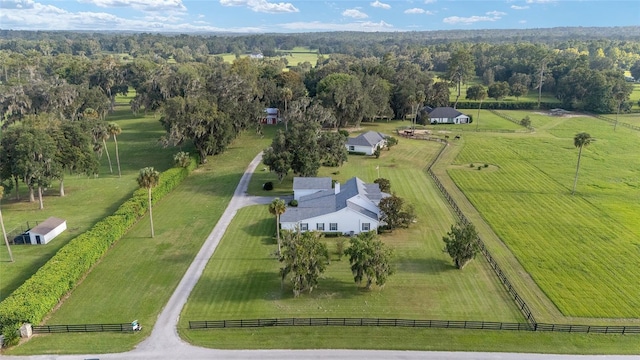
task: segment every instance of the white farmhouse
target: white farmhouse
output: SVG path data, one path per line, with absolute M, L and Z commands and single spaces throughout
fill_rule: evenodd
M 369 131 L 352 138 L 350 137 L 347 141 L 346 145 L 348 152 L 357 152 L 364 153 L 367 155 L 373 155 L 373 154 L 377 147 L 383 148 L 386 144 L 386 136 L 378 132 L 373 131 Z
M 66 220 L 61 219 L 53 217 L 50 217 L 44 221 L 28 231 L 29 238 L 31 244 L 46 244 L 61 233 L 67 229 Z
M 449 107 L 438 107 L 434 108 L 426 107 L 422 110 L 428 114 L 428 121 L 432 124 L 465 124 L 470 123 L 470 117 L 464 114 L 453 108 Z
M 327 178 L 294 178 L 294 198 L 298 200 L 298 207 L 287 207 L 285 213 L 280 216 L 280 224 L 282 229 L 306 231 L 313 230 L 336 233 L 353 234 L 375 230 L 381 225 L 381 215 L 378 205 L 381 199 L 391 195 L 381 192 L 377 183 L 365 183 L 355 176 L 342 185 L 335 183 L 334 188 L 324 189 L 309 194 L 309 189 L 317 185 L 319 179 Z

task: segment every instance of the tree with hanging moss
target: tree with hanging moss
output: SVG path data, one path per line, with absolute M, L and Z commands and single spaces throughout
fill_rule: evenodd
M 356 284 L 361 284 L 366 277 L 366 283 L 365 288 L 370 289 L 373 283 L 379 286 L 384 286 L 389 276 L 395 272 L 391 262 L 393 255 L 392 249 L 386 246 L 382 241 L 377 238 L 377 234 L 373 231 L 369 232 L 363 232 L 350 239 L 350 247 L 343 252 L 349 257 L 352 273 Z
M 459 224 L 455 226 L 452 224 L 451 229 L 443 239 L 445 243 L 444 251 L 450 255 L 457 269 L 461 269 L 470 261 L 475 258 L 476 255 L 479 251 L 478 240 L 477 242 L 478 234 L 473 224 Z

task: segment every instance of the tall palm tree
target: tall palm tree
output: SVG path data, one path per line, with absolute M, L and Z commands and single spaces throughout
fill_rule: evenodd
M 277 243 L 278 245 L 278 256 L 280 256 L 281 252 L 280 226 L 280 215 L 286 211 L 286 206 L 285 201 L 279 198 L 275 198 L 269 206 L 269 211 L 271 214 L 276 216 Z
M 282 96 L 284 103 L 284 114 L 285 132 L 288 128 L 287 114 L 288 108 L 288 101 L 292 100 L 293 95 L 292 90 L 287 87 L 283 87 L 281 91 Z
M 9 254 L 10 260 L 12 262 L 14 262 L 13 256 L 9 245 L 3 220 L 1 209 L 0 210 L 0 225 L 5 243 Z M 4 194 L 4 187 L 0 186 L 0 200 L 1 200 Z
M 119 177 L 121 177 L 121 170 L 119 158 L 119 153 L 118 149 L 117 136 L 118 135 L 122 132 L 121 127 L 116 123 L 109 123 L 107 126 L 107 130 L 110 135 L 113 136 L 114 141 L 115 145 L 115 150 Z
M 146 167 L 141 169 L 139 174 L 137 178 L 138 185 L 142 188 L 146 188 L 148 192 L 148 203 L 150 219 L 151 229 L 151 237 L 154 238 L 154 228 L 152 214 L 152 188 L 158 184 L 159 180 L 159 172 L 152 167 Z
M 588 133 L 582 132 L 575 135 L 574 140 L 574 146 L 578 148 L 579 150 L 577 165 L 574 182 L 572 193 L 572 196 L 575 192 L 578 178 L 578 173 L 580 166 L 581 154 L 583 147 L 588 146 L 591 142 L 596 141 Z
M 478 114 L 475 120 L 476 124 L 476 131 L 478 130 L 480 111 L 483 100 L 487 97 L 487 92 L 485 88 L 481 85 L 475 85 L 468 88 L 466 97 L 469 99 L 479 101 Z

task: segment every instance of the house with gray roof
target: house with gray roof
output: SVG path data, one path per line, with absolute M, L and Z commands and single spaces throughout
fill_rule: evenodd
M 428 113 L 428 121 L 432 124 L 465 124 L 470 123 L 470 117 L 451 107 L 440 107 L 432 108 L 428 106 L 422 109 L 421 113 Z
M 373 155 L 377 147 L 383 148 L 386 144 L 386 135 L 378 132 L 373 131 L 369 131 L 355 137 L 351 137 L 347 140 L 346 147 L 349 152 L 357 152 L 364 153 L 367 155 Z
M 286 211 L 280 217 L 280 225 L 282 229 L 306 231 L 313 230 L 324 232 L 351 234 L 376 230 L 381 224 L 381 213 L 378 206 L 381 199 L 390 195 L 380 191 L 378 184 L 365 182 L 355 176 L 342 185 L 336 181 L 333 188 L 323 189 L 310 193 L 308 188 L 313 187 L 317 180 L 327 178 L 294 178 L 294 196 L 298 201 L 298 207 L 287 207 Z

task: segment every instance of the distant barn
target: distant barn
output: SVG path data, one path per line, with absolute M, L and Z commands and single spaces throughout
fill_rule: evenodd
M 61 219 L 54 217 L 50 217 L 44 221 L 33 228 L 27 231 L 29 238 L 30 244 L 46 244 L 52 240 L 61 233 L 67 229 L 66 220 Z

